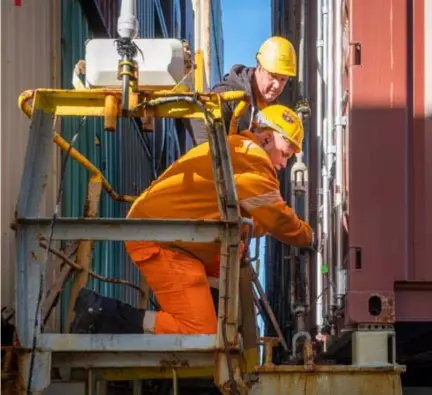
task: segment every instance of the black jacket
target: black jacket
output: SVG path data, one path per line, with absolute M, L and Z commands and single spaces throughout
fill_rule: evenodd
M 234 65 L 231 69 L 229 73 L 224 76 L 222 81 L 218 83 L 213 87 L 212 91 L 216 92 L 235 91 L 241 90 L 246 92 L 250 98 L 250 104 L 240 119 L 238 127 L 239 131 L 249 129 L 252 117 L 255 113 L 257 108 L 256 104 L 256 100 L 253 94 L 252 83 L 253 74 L 255 69 L 254 67 L 247 67 L 243 65 Z M 207 133 L 204 124 L 201 120 L 190 120 L 190 122 L 186 122 L 186 126 L 191 134 L 196 145 L 207 141 Z M 229 127 L 233 112 L 238 103 L 236 100 L 231 102 L 224 102 L 222 110 L 224 120 L 227 134 L 229 131 Z

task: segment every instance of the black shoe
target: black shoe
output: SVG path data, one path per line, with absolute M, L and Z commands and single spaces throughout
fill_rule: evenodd
M 219 296 L 219 289 L 211 287 L 210 286 L 210 290 L 213 302 L 215 308 L 216 314 L 218 314 Z
M 135 308 L 130 305 L 111 298 L 104 297 L 88 289 L 82 289 L 79 293 L 74 306 L 75 317 L 71 324 L 70 329 L 70 333 L 100 333 L 111 334 L 134 333 L 143 333 L 143 321 L 145 310 Z

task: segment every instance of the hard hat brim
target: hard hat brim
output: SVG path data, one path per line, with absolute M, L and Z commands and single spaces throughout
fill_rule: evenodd
M 292 68 L 286 68 L 282 67 L 280 68 L 276 68 L 272 67 L 272 64 L 264 59 L 264 57 L 260 54 L 257 55 L 257 60 L 260 66 L 270 73 L 272 73 L 289 77 L 294 77 L 298 76 L 296 71 L 291 69 Z

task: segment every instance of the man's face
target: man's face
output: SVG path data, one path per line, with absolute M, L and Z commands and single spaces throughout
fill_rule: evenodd
M 266 128 L 264 133 L 258 134 L 260 140 L 261 140 L 263 148 L 269 156 L 271 161 L 273 165 L 276 170 L 280 170 L 286 168 L 288 160 L 295 154 L 295 149 L 293 145 L 289 141 L 289 140 L 279 133 L 274 131 L 271 129 Z
M 266 102 L 270 103 L 276 100 L 280 96 L 284 89 L 289 79 L 289 77 L 282 75 L 271 73 L 266 70 L 259 65 L 258 64 L 255 75 L 257 85 L 259 92 Z

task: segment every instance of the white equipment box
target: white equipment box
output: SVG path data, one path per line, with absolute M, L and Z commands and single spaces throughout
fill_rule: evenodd
M 137 55 L 134 59 L 138 65 L 138 87 L 143 88 L 160 87 L 168 89 L 176 85 L 184 76 L 184 55 L 182 41 L 175 39 L 137 39 L 133 41 L 141 51 L 137 51 Z M 117 51 L 117 45 L 114 39 L 92 39 L 87 42 L 85 50 L 86 78 L 86 88 L 118 88 L 122 86 L 122 81 L 118 79 L 118 64 L 120 57 Z

